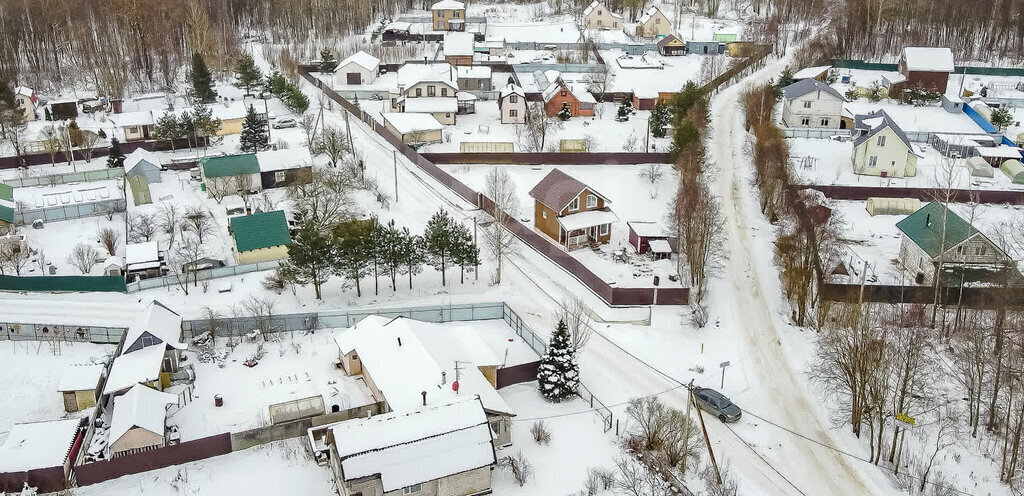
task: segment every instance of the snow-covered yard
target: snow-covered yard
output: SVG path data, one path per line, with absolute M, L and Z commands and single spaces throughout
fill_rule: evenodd
M 307 454 L 301 437 L 267 444 L 208 459 L 127 476 L 74 489 L 75 496 L 139 495 L 150 496 L 177 496 L 183 494 L 195 496 L 218 496 L 226 494 L 294 494 L 306 496 L 332 496 L 336 494 L 330 468 L 317 466 Z
M 0 389 L 4 394 L 4 407 L 0 409 L 0 438 L 6 437 L 6 433 L 16 423 L 59 419 L 65 415 L 63 397 L 56 389 L 63 374 L 74 367 L 105 362 L 114 349 L 113 345 L 99 345 L 88 343 L 60 343 L 57 355 L 49 342 L 27 341 L 0 341 L 0 361 L 3 365 L 3 372 L 0 376 Z

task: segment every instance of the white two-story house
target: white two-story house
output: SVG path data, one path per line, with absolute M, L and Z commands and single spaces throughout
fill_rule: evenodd
M 854 173 L 858 174 L 885 177 L 910 177 L 916 175 L 916 165 L 921 152 L 910 141 L 902 129 L 882 109 L 869 114 L 855 116 L 855 128 L 856 132 L 853 144 L 852 160 Z
M 813 79 L 803 79 L 782 89 L 784 98 L 782 118 L 785 127 L 831 128 L 835 129 L 840 128 L 843 105 L 847 100 L 843 95 L 828 85 Z
M 398 71 L 398 81 L 397 90 L 389 95 L 390 112 L 430 113 L 440 123 L 446 125 L 455 125 L 458 108 L 457 96 L 458 88 L 458 73 L 452 65 L 447 63 L 430 63 L 426 64 L 406 63 Z

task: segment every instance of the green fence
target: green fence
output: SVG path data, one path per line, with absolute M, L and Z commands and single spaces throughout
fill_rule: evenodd
M 62 292 L 127 292 L 126 285 L 123 277 L 118 276 L 12 276 L 2 275 L 0 279 L 0 291 Z
M 955 72 L 960 74 L 981 75 L 1007 76 L 1024 77 L 1024 68 L 979 67 L 973 66 L 955 67 Z M 843 59 L 832 60 L 833 67 L 863 70 L 882 71 L 898 71 L 898 65 L 894 63 L 882 63 L 868 62 L 861 60 Z

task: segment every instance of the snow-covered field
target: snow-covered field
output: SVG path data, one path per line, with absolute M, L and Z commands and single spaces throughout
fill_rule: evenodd
M 137 495 L 152 496 L 176 496 L 184 494 L 195 496 L 219 496 L 227 494 L 293 494 L 307 496 L 332 496 L 336 494 L 330 468 L 317 466 L 310 458 L 304 447 L 302 437 L 267 444 L 208 459 L 127 476 L 74 489 L 75 496 Z
M 0 409 L 0 441 L 14 424 L 59 419 L 65 415 L 63 397 L 57 390 L 58 383 L 65 372 L 76 366 L 104 363 L 115 348 L 111 345 L 99 345 L 88 343 L 60 343 L 57 355 L 50 342 L 25 341 L 0 341 L 0 361 L 4 370 L 0 375 L 0 389 L 4 395 L 4 407 Z

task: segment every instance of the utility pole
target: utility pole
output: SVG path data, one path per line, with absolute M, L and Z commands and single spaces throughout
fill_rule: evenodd
M 397 204 L 399 200 L 398 197 L 398 189 L 397 166 L 397 151 L 393 149 L 393 162 L 394 184 L 394 191 L 395 201 Z
M 863 302 L 867 268 L 869 263 L 865 259 L 864 262 L 861 277 L 858 304 L 858 312 L 856 324 L 855 328 L 859 328 L 860 324 L 863 314 Z
M 714 468 L 718 485 L 722 484 L 721 475 L 715 458 L 713 452 L 702 414 L 700 407 L 696 408 L 696 409 L 703 433 L 705 439 L 705 443 L 708 449 L 710 459 Z M 691 402 L 695 402 L 692 389 L 689 393 Z
M 692 401 L 690 401 L 692 394 L 693 384 L 694 380 L 692 379 L 686 386 L 688 393 L 688 400 L 686 406 L 686 421 L 684 427 L 685 427 L 684 442 L 689 443 L 690 425 L 690 413 Z M 685 472 L 686 457 L 683 460 L 683 472 Z
M 346 110 L 344 113 L 345 117 L 346 131 L 348 138 L 351 153 L 354 153 L 354 149 L 353 144 L 349 121 L 349 112 Z
M 474 214 L 473 222 L 474 220 L 473 240 L 474 238 L 474 248 L 477 249 L 478 254 L 477 233 L 477 227 L 478 221 L 476 216 Z M 479 257 L 477 256 L 475 260 L 474 269 L 474 279 L 478 281 L 479 269 Z

